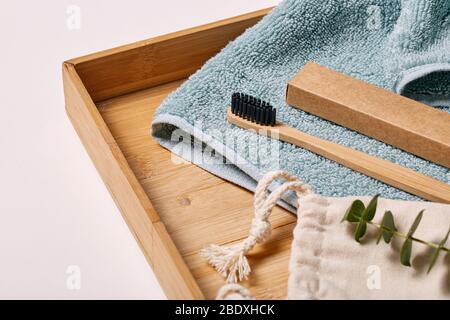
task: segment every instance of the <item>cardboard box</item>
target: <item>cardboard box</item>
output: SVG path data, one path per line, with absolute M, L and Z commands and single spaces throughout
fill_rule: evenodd
M 450 169 L 450 114 L 351 77 L 310 62 L 289 82 L 286 95 L 287 103 L 305 111 L 361 133 L 446 167 Z

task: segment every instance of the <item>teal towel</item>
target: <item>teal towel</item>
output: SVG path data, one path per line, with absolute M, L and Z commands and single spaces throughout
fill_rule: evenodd
M 309 134 L 394 162 L 445 182 L 450 183 L 450 170 L 385 144 L 286 105 L 285 100 L 286 84 L 309 60 L 384 88 L 427 103 L 446 112 L 450 112 L 450 0 L 285 0 L 259 23 L 230 44 L 208 62 L 175 92 L 168 97 L 157 111 L 152 124 L 153 135 L 163 147 L 217 175 L 251 190 L 264 173 L 276 169 L 286 170 L 298 176 L 317 192 L 325 196 L 375 195 L 379 193 L 385 198 L 417 200 L 416 197 L 349 169 L 303 149 L 262 137 L 229 124 L 225 116 L 233 92 L 243 92 L 268 101 L 278 109 L 278 120 Z

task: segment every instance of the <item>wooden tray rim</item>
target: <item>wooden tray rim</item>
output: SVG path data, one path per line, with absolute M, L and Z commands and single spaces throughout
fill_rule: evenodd
M 62 66 L 66 111 L 73 125 L 130 229 L 168 297 L 172 299 L 201 299 L 205 298 L 195 279 L 183 258 L 173 242 L 166 228 L 134 173 L 131 169 L 125 157 L 97 108 L 96 102 L 80 77 L 78 67 L 98 61 L 152 45 L 205 31 L 244 23 L 244 27 L 255 23 L 269 12 L 272 8 L 268 8 L 231 18 L 137 42 L 127 45 L 72 59 L 64 62 Z M 130 93 L 131 92 L 120 92 L 120 95 Z

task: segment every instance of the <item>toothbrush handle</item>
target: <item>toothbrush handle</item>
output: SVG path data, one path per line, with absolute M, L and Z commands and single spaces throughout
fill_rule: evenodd
M 278 131 L 280 141 L 287 142 L 308 150 L 340 164 L 402 190 L 431 201 L 446 203 L 450 203 L 450 185 L 442 182 L 435 179 L 399 165 L 393 163 L 341 145 L 312 136 L 282 124 L 278 124 L 274 127 L 263 127 L 269 134 Z
M 309 135 L 279 122 L 273 127 L 260 125 L 246 120 L 233 114 L 229 108 L 227 115 L 228 121 L 242 128 L 256 131 L 256 133 L 296 145 L 338 163 L 355 171 L 359 172 L 397 188 L 431 201 L 450 204 L 450 185 L 396 164 L 332 142 Z

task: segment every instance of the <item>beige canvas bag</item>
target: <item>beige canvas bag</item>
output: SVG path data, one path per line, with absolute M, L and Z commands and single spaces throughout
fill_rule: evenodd
M 251 270 L 245 255 L 256 245 L 269 237 L 271 228 L 269 220 L 270 212 L 282 195 L 291 190 L 298 195 L 298 222 L 294 231 L 289 270 L 287 299 L 450 299 L 450 255 L 442 253 L 433 270 L 427 275 L 428 263 L 433 250 L 427 246 L 419 243 L 414 243 L 411 261 L 413 267 L 409 268 L 400 264 L 400 249 L 404 240 L 395 236 L 390 244 L 376 243 L 378 229 L 369 225 L 365 236 L 359 245 L 353 238 L 355 226 L 341 221 L 346 212 L 356 197 L 330 198 L 317 195 L 295 177 L 285 172 L 276 171 L 268 174 L 260 182 L 255 192 L 255 214 L 248 238 L 238 245 L 226 247 L 212 245 L 204 249 L 202 254 L 227 280 L 230 284 L 223 287 L 218 294 L 218 299 L 252 299 L 250 291 L 236 283 L 248 277 Z M 394 216 L 397 229 L 406 233 L 409 229 L 419 211 L 425 210 L 423 217 L 414 237 L 439 244 L 450 228 L 450 205 L 425 202 L 413 202 L 384 199 L 379 199 L 376 214 L 372 222 L 379 223 L 385 211 L 390 210 Z M 274 180 L 284 179 L 285 181 L 269 194 L 268 189 Z M 367 204 L 371 201 L 369 197 L 357 197 Z

